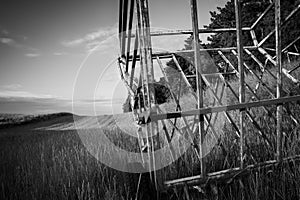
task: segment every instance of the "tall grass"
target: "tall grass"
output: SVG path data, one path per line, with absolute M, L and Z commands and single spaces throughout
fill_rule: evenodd
M 18 129 L 5 129 L 5 131 L 12 133 L 0 138 L 0 144 L 0 157 L 1 161 L 0 168 L 0 199 L 120 199 L 124 196 L 123 190 L 118 183 L 118 173 L 102 164 L 97 162 L 87 151 L 81 142 L 75 131 L 34 131 L 25 129 L 21 127 Z
M 34 119 L 30 118 L 31 122 L 25 123 L 23 117 L 19 126 L 2 126 L 0 132 L 0 199 L 125 199 L 131 199 L 134 195 L 130 193 L 128 175 L 112 169 L 98 162 L 85 148 L 75 130 L 67 130 L 61 131 L 34 129 L 34 124 L 42 119 Z M 284 165 L 253 171 L 243 177 L 223 182 L 214 183 L 214 187 L 191 188 L 191 199 L 238 199 L 243 195 L 245 199 L 300 199 L 300 170 L 299 163 L 295 161 Z M 268 116 L 262 108 L 255 108 L 250 111 L 273 145 L 268 146 L 260 136 L 254 126 L 247 120 L 246 154 L 245 161 L 247 165 L 274 159 L 274 148 L 276 140 L 275 121 Z M 239 147 L 238 140 L 232 127 L 228 122 L 222 127 L 218 127 L 221 136 L 212 150 L 206 157 L 208 172 L 231 168 L 239 165 Z M 159 189 L 162 199 L 183 199 L 183 192 L 179 187 L 177 193 L 163 187 L 162 181 L 200 174 L 199 173 L 199 161 L 192 148 L 189 148 L 178 160 L 171 165 L 158 171 L 160 185 Z M 286 111 L 283 119 L 284 137 L 284 156 L 300 155 L 299 133 L 300 128 L 294 124 Z M 124 135 L 121 130 L 114 128 L 104 132 L 117 146 L 135 152 L 139 151 L 137 141 L 132 137 Z M 285 88 L 291 92 L 285 95 L 300 94 L 298 88 L 288 80 L 284 79 Z M 298 102 L 289 104 L 290 111 L 299 121 L 300 115 Z M 269 76 L 265 76 L 263 81 L 275 91 L 275 83 Z M 264 89 L 260 89 L 257 94 L 263 99 L 270 98 Z M 228 104 L 236 102 L 228 91 L 227 98 Z M 247 75 L 246 82 L 253 86 L 254 78 Z M 238 124 L 238 112 L 230 111 L 234 119 Z M 229 82 L 236 92 L 238 85 L 236 81 Z M 275 106 L 267 106 L 271 113 L 275 112 Z M 57 120 L 61 120 L 66 115 L 56 115 Z M 300 80 L 300 73 L 294 72 L 294 76 Z M 7 121 L 12 124 L 13 119 L 7 120 L 3 117 L 2 121 Z M 54 118 L 48 117 L 42 120 L 46 121 Z M 247 92 L 247 100 L 252 96 Z M 180 140 L 179 135 L 173 138 Z

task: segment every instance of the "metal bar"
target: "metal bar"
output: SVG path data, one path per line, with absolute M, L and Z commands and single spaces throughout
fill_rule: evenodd
M 245 77 L 243 61 L 243 47 L 242 32 L 241 27 L 242 29 L 241 7 L 240 2 L 239 0 L 235 0 L 235 13 L 237 32 L 237 41 L 238 57 L 239 77 L 239 102 L 244 104 L 245 100 Z M 240 120 L 239 118 L 240 124 L 240 167 L 244 169 L 244 160 L 243 162 L 244 156 L 244 145 L 245 125 L 245 111 L 241 110 L 240 111 Z
M 274 2 L 272 2 L 267 8 L 259 17 L 253 24 L 251 27 L 252 30 L 257 26 L 260 21 L 265 15 L 269 13 L 274 5 Z
M 136 8 L 137 24 L 136 33 L 138 34 L 138 38 L 137 36 L 139 42 L 138 42 L 140 47 L 139 48 L 140 53 L 142 56 L 142 47 L 144 43 L 143 38 L 142 40 L 143 34 L 142 29 L 141 14 L 140 3 L 136 0 Z M 145 87 L 144 78 L 144 63 L 143 59 L 140 59 L 140 69 L 139 86 L 143 87 L 142 88 L 142 98 L 144 105 L 143 109 L 145 110 L 146 108 L 146 103 L 144 103 L 148 100 L 146 100 L 144 87 Z M 136 62 L 138 58 L 136 54 Z
M 142 12 L 140 4 L 141 4 L 140 0 L 136 0 L 137 21 L 138 35 L 138 36 L 140 47 L 139 49 L 141 57 L 140 64 L 140 78 L 139 82 L 140 82 L 142 86 L 142 90 L 143 106 L 145 112 L 146 110 L 146 109 L 148 98 L 146 98 L 146 94 L 145 96 L 147 81 L 145 85 L 145 71 L 144 66 L 146 65 L 145 61 L 144 48 L 145 43 L 144 38 L 145 37 L 144 35 L 143 28 L 144 30 L 144 25 L 142 17 L 143 12 Z M 147 136 L 147 140 L 146 140 L 148 148 L 147 154 L 149 161 L 151 158 L 150 147 L 149 143 L 149 139 Z M 148 137 L 149 133 L 149 125 L 147 125 L 146 130 L 146 134 Z M 148 161 L 148 166 L 151 171 L 152 168 L 150 161 L 149 163 Z M 149 173 L 151 181 L 153 180 L 152 177 L 152 173 Z
M 300 53 L 293 52 L 283 51 L 282 49 L 282 53 L 284 53 L 288 55 L 289 57 L 289 55 L 300 56 Z M 276 49 L 266 47 L 263 49 L 271 51 L 276 52 Z M 274 60 L 276 58 L 276 54 L 273 58 Z
M 282 48 L 281 39 L 282 39 L 281 34 L 281 1 L 279 0 L 275 0 L 275 25 L 276 45 L 276 54 L 277 58 L 276 58 L 277 78 L 277 99 L 281 98 L 282 92 L 282 69 L 283 71 L 282 64 L 282 56 L 281 52 Z M 283 106 L 281 105 L 277 105 L 277 113 L 276 111 L 277 119 L 276 131 L 277 135 L 277 140 L 276 157 L 277 161 L 281 162 L 282 160 L 282 120 Z
M 200 177 L 200 175 L 173 180 L 164 182 L 164 184 L 168 187 L 191 185 L 201 185 L 205 184 L 206 185 L 210 183 L 211 182 L 215 182 L 217 179 L 222 180 L 220 179 L 226 180 L 240 177 L 241 176 L 254 170 L 257 170 L 266 169 L 270 167 L 273 167 L 278 164 L 278 160 L 270 160 L 265 162 L 247 166 L 243 169 L 237 168 L 233 168 L 220 171 L 211 173 L 208 174 L 206 178 L 204 178 Z M 289 158 L 284 158 L 282 162 L 285 163 L 292 163 L 297 162 L 297 164 L 300 160 L 300 156 L 298 154 L 297 156 L 287 157 Z
M 128 36 L 131 36 L 132 32 L 133 17 L 134 11 L 134 4 L 135 4 L 134 0 L 131 0 L 130 6 L 129 19 L 128 32 Z M 128 57 L 129 59 L 130 54 L 131 38 L 132 37 L 128 37 L 127 42 L 127 47 L 126 62 L 126 73 L 128 72 L 129 62 Z
M 153 36 L 163 36 L 186 35 L 193 35 L 193 30 L 171 30 L 169 31 L 159 31 L 151 32 L 150 35 Z M 202 29 L 198 29 L 198 33 L 200 34 L 207 33 L 214 33 L 231 32 L 235 32 L 236 30 L 236 28 L 217 28 L 213 29 L 206 28 Z M 245 31 L 249 31 L 252 29 L 249 27 L 243 27 L 242 30 Z M 131 37 L 135 37 L 135 35 L 131 35 Z M 126 36 L 129 37 L 129 35 Z
M 299 51 L 296 45 L 294 43 L 294 47 L 297 53 L 299 52 Z
M 141 16 L 140 17 L 141 26 L 139 27 L 142 37 L 140 38 L 141 42 L 140 49 L 140 54 L 144 64 L 140 67 L 144 67 L 144 77 L 146 84 L 148 104 L 148 107 L 150 111 L 154 108 L 157 114 L 156 103 L 154 83 L 154 73 L 152 55 L 152 48 L 150 32 L 150 25 L 148 0 L 136 0 L 137 4 L 137 8 L 140 12 Z M 155 149 L 154 144 L 153 137 L 150 137 L 152 148 L 152 162 L 153 163 L 149 162 L 149 167 L 153 166 L 153 176 L 156 189 L 158 188 L 156 176 L 155 161 Z M 152 123 L 147 124 L 147 133 L 151 132 L 154 136 L 155 134 L 156 128 L 158 125 L 157 121 Z M 159 141 L 159 134 L 157 131 L 156 135 L 157 147 L 160 148 Z M 148 153 L 150 156 L 150 149 Z
M 249 109 L 255 107 L 269 106 L 274 105 L 287 103 L 292 102 L 296 102 L 300 101 L 300 95 L 295 95 L 297 96 L 285 97 L 277 99 L 273 99 L 263 100 L 245 103 L 239 104 L 221 106 L 198 109 L 188 111 L 178 112 L 167 113 L 159 115 L 155 115 L 153 114 L 148 117 L 150 117 L 150 121 L 156 121 L 166 119 L 179 118 L 189 116 L 199 115 L 200 114 L 205 115 L 211 113 L 224 112 L 233 111 L 231 110 Z
M 252 40 L 253 40 L 253 44 L 256 46 L 258 46 L 258 41 L 254 30 L 251 30 L 250 32 Z
M 217 82 L 215 87 L 214 88 L 212 87 L 213 88 L 215 93 L 218 94 L 219 86 L 219 79 L 217 79 Z M 213 114 L 210 114 L 209 119 L 208 117 L 208 122 L 211 123 L 213 116 L 214 118 Z M 222 89 L 220 97 L 222 100 L 224 89 L 224 84 L 221 85 L 223 86 Z M 212 105 L 215 106 L 216 104 L 216 100 L 214 97 Z M 207 132 L 209 128 L 209 124 L 206 128 L 205 132 Z M 215 118 L 214 122 L 216 121 L 218 116 L 217 117 L 218 113 L 217 113 L 215 117 Z M 215 123 L 213 123 L 214 126 Z
M 300 64 L 297 64 L 299 65 L 288 71 L 289 75 L 290 74 L 299 68 L 300 68 Z
M 119 0 L 119 36 L 120 48 L 121 51 L 122 47 L 122 34 L 121 36 L 122 30 L 122 18 L 123 4 L 123 0 Z
M 300 36 L 297 37 L 297 38 L 288 45 L 281 51 L 284 52 L 293 45 L 299 40 L 300 40 Z
M 129 85 L 127 81 L 125 80 L 123 72 L 121 66 L 119 59 L 117 62 L 119 71 L 120 71 L 121 79 L 125 84 L 126 87 L 131 96 L 135 95 L 134 94 L 134 91 L 132 89 Z
M 136 65 L 136 61 L 138 49 L 138 37 L 136 37 L 135 40 L 134 48 L 133 57 L 131 70 L 130 79 L 130 86 L 132 87 L 133 82 L 134 78 L 135 69 Z M 137 34 L 137 29 L 136 32 Z
M 128 5 L 128 0 L 124 0 L 123 5 L 123 13 L 122 28 L 122 44 L 121 53 L 122 57 L 125 57 L 126 39 L 125 40 L 126 35 L 127 21 Z
M 285 54 L 298 56 L 300 55 L 300 53 L 292 52 L 288 52 L 287 50 L 285 51 L 282 50 L 282 53 L 287 53 Z M 266 47 L 263 49 L 271 51 L 276 52 L 276 49 L 271 48 L 267 47 Z M 276 58 L 276 54 L 273 58 L 274 60 Z
M 168 59 L 172 58 L 172 54 L 180 55 L 181 54 L 192 53 L 195 51 L 191 50 L 180 50 L 182 51 L 159 52 L 153 52 L 152 57 L 155 58 L 158 56 L 161 58 L 159 59 Z M 198 50 L 201 52 L 218 51 L 224 51 L 224 52 L 228 51 L 228 52 L 232 50 L 237 50 L 237 47 L 225 47 L 223 48 L 214 48 L 202 49 Z M 244 49 L 257 49 L 257 47 L 255 46 L 244 46 Z M 140 56 L 138 54 L 137 58 L 138 62 L 140 60 Z M 128 58 L 131 62 L 132 59 L 132 56 Z
M 198 109 L 204 108 L 203 107 L 203 85 L 201 77 L 202 72 L 201 70 L 200 53 L 199 34 L 198 21 L 197 2 L 196 0 L 192 0 L 190 1 L 191 7 L 191 12 L 193 31 L 194 57 L 194 63 L 196 74 L 196 84 L 198 105 Z M 199 115 L 199 148 L 199 152 L 201 160 L 200 164 L 201 172 L 202 177 L 205 177 L 206 173 L 206 169 L 204 155 L 204 149 L 205 151 L 204 142 L 204 136 L 205 132 L 204 127 L 204 117 L 203 115 Z

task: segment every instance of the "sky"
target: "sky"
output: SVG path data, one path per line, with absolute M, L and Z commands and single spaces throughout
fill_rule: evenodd
M 0 13 L 0 113 L 11 113 L 32 114 L 62 112 L 72 112 L 79 115 L 108 114 L 121 112 L 121 106 L 127 94 L 126 89 L 122 84 L 119 77 L 116 60 L 119 54 L 117 37 L 118 25 L 118 0 L 28 0 L 24 1 L 16 0 L 1 0 Z M 191 20 L 189 0 L 149 0 L 151 30 L 191 29 Z M 223 7 L 227 0 L 198 0 L 199 27 L 202 27 L 210 22 L 209 11 L 216 10 L 217 6 Z M 183 46 L 185 37 L 172 37 L 153 38 L 153 50 L 180 50 Z M 208 36 L 203 36 L 203 41 Z

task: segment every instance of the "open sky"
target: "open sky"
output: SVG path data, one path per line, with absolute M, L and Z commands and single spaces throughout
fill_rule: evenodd
M 1 0 L 0 15 L 0 113 L 21 113 L 30 114 L 60 112 L 65 111 L 88 115 L 93 114 L 95 105 L 97 114 L 110 114 L 113 107 L 113 112 L 120 112 L 122 103 L 126 96 L 126 90 L 119 81 L 117 67 L 115 60 L 119 53 L 116 36 L 118 24 L 118 0 L 28 0 L 24 1 L 16 0 Z M 149 0 L 151 26 L 153 30 L 162 29 L 191 29 L 191 22 L 189 0 Z M 215 10 L 217 6 L 223 7 L 227 0 L 198 0 L 199 27 L 209 23 L 210 16 L 209 11 Z M 183 48 L 183 37 L 158 38 L 153 39 L 154 48 L 167 50 Z M 72 111 L 72 98 L 76 108 Z

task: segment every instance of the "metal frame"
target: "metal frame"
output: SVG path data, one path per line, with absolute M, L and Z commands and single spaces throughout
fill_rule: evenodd
M 148 135 L 156 133 L 156 146 L 152 137 L 148 137 L 146 142 L 140 142 L 148 147 L 149 168 L 153 170 L 154 154 L 151 154 L 150 149 L 160 148 L 158 123 L 162 123 L 167 141 L 171 142 L 174 130 L 178 130 L 176 123 L 178 119 L 182 119 L 187 128 L 187 132 L 196 148 L 195 152 L 199 157 L 201 174 L 198 176 L 165 182 L 168 187 L 182 185 L 188 199 L 188 190 L 187 185 L 193 185 L 201 183 L 207 183 L 207 180 L 227 177 L 234 177 L 241 172 L 263 166 L 267 166 L 291 160 L 283 157 L 282 152 L 282 116 L 284 111 L 288 111 L 282 106 L 291 102 L 300 101 L 300 96 L 283 96 L 283 91 L 287 91 L 282 84 L 283 75 L 296 84 L 300 83 L 292 74 L 299 66 L 289 70 L 282 67 L 282 54 L 299 56 L 299 52 L 289 52 L 290 48 L 299 40 L 300 36 L 284 48 L 281 43 L 281 29 L 300 9 L 300 3 L 282 22 L 280 0 L 274 0 L 250 27 L 242 27 L 241 14 L 241 0 L 234 0 L 235 6 L 236 28 L 198 29 L 197 0 L 190 0 L 192 25 L 192 30 L 182 30 L 150 32 L 150 23 L 148 5 L 148 0 L 131 0 L 128 10 L 128 0 L 120 0 L 119 24 L 120 56 L 118 61 L 121 77 L 131 96 L 131 105 L 133 112 L 139 120 L 144 120 Z M 196 93 L 190 90 L 197 102 L 197 109 L 183 112 L 179 103 L 180 94 L 171 94 L 177 105 L 175 113 L 162 113 L 160 109 L 156 104 L 153 60 L 157 61 L 167 83 L 169 82 L 160 59 L 173 59 L 178 69 L 182 81 L 191 89 L 190 83 L 181 68 L 175 56 L 176 55 L 194 52 L 194 62 L 195 74 L 188 78 L 196 78 Z M 219 113 L 223 113 L 236 132 L 240 144 L 240 167 L 219 172 L 207 173 L 203 153 L 204 149 L 203 142 L 206 133 L 210 131 L 215 134 L 214 122 Z M 262 107 L 276 122 L 276 130 L 277 138 L 275 160 L 259 163 L 249 166 L 245 166 L 244 159 L 246 145 L 245 143 L 247 118 L 253 124 L 266 144 L 271 145 L 258 123 L 251 114 L 250 109 L 256 107 Z M 151 37 L 178 35 L 193 35 L 193 50 L 171 52 L 152 52 Z M 224 73 L 215 73 L 219 78 L 215 87 L 206 79 L 209 75 L 201 73 L 200 51 L 213 51 L 218 52 L 222 59 L 227 63 L 231 70 Z M 206 49 L 200 49 L 199 34 L 208 33 L 220 33 L 223 32 L 237 32 L 237 46 Z M 261 21 L 274 7 L 275 11 L 275 29 L 259 42 L 255 34 L 255 29 Z M 222 99 L 225 86 L 227 86 L 239 102 L 233 105 L 222 105 Z M 203 102 L 203 83 L 214 95 L 214 102 L 212 107 L 206 107 Z M 277 56 L 272 57 L 263 46 L 275 33 L 276 47 L 274 50 Z M 226 79 L 226 74 L 232 74 L 237 76 L 239 80 L 239 91 L 237 95 Z M 269 73 L 276 81 L 276 93 L 262 81 L 264 73 Z M 273 64 L 276 69 L 276 76 L 250 51 L 256 51 L 266 58 L 265 62 Z M 189 127 L 186 117 L 195 116 L 199 138 L 198 142 L 193 140 L 194 126 Z M 258 81 L 254 90 L 245 81 L 245 70 L 251 73 Z M 246 53 L 259 67 L 260 71 L 251 70 L 243 60 Z M 253 46 L 243 46 L 242 32 L 250 32 L 253 42 Z M 259 99 L 257 93 L 258 88 L 263 88 L 271 95 L 273 99 Z M 226 56 L 225 51 L 237 57 L 238 68 L 234 66 Z M 239 111 L 239 127 L 228 111 Z M 137 62 L 140 62 L 140 71 L 138 82 L 134 79 Z M 138 88 L 142 88 L 142 95 L 138 95 L 139 109 L 134 106 Z M 277 108 L 276 116 L 272 114 L 267 107 L 275 104 Z M 246 91 L 250 92 L 254 101 L 247 102 L 245 96 Z M 295 124 L 299 125 L 298 119 L 288 112 Z M 167 131 L 167 123 L 173 127 L 172 134 Z M 132 31 L 134 20 L 137 30 L 134 35 Z M 222 84 L 222 93 L 218 95 L 218 87 Z M 132 54 L 131 39 L 135 38 Z M 212 113 L 218 113 L 213 121 Z M 157 180 L 154 172 L 152 179 Z M 170 90 L 171 85 L 167 84 Z M 136 13 L 134 18 L 134 9 Z

